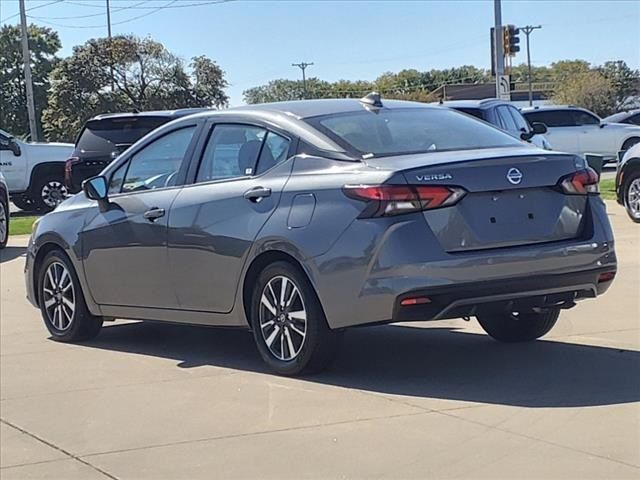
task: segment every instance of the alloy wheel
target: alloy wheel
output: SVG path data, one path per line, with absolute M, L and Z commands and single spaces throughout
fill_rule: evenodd
M 634 179 L 631 183 L 628 188 L 627 193 L 626 203 L 630 213 L 634 218 L 639 219 L 640 217 L 640 177 Z
M 7 237 L 8 231 L 7 224 L 7 220 L 9 213 L 6 209 L 5 204 L 0 201 L 0 245 L 3 244 Z
M 43 187 L 41 191 L 41 197 L 43 202 L 47 207 L 54 208 L 64 200 L 68 195 L 68 191 L 64 185 L 60 181 L 53 180 L 46 183 Z
M 49 323 L 57 330 L 62 332 L 68 330 L 73 323 L 76 306 L 76 301 L 74 288 L 72 279 L 68 269 L 65 265 L 59 262 L 53 262 L 47 268 L 43 281 L 43 300 L 45 309 Z
M 307 334 L 307 314 L 302 296 L 298 287 L 291 279 L 285 276 L 279 275 L 269 280 L 262 292 L 259 311 L 259 319 L 262 336 L 271 354 L 278 359 L 284 361 L 290 361 L 296 358 L 303 348 Z

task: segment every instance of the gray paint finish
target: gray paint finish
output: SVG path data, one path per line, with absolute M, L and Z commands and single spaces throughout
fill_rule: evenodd
M 107 177 L 133 154 L 164 133 L 189 123 L 247 123 L 288 135 L 293 146 L 288 159 L 261 175 L 199 184 L 192 183 L 207 136 L 201 133 L 180 166 L 178 186 L 111 197 L 106 208 L 78 193 L 39 221 L 29 246 L 26 276 L 28 297 L 37 304 L 35 288 L 39 260 L 47 247 L 56 246 L 65 251 L 76 269 L 91 313 L 117 317 L 229 326 L 248 326 L 243 298 L 251 293 L 252 283 L 244 280 L 253 263 L 274 252 L 288 256 L 306 273 L 321 302 L 332 329 L 393 320 L 398 298 L 412 291 L 451 287 L 462 293 L 469 283 L 495 281 L 504 283 L 539 275 L 563 276 L 578 272 L 588 272 L 593 291 L 599 294 L 607 288 L 597 286 L 597 275 L 603 268 L 616 269 L 613 237 L 603 202 L 596 196 L 570 196 L 556 190 L 561 177 L 584 168 L 584 162 L 576 157 L 525 146 L 417 154 L 369 159 L 347 158 L 337 145 L 303 122 L 306 115 L 326 114 L 335 108 L 340 112 L 363 108 L 357 101 L 331 101 L 203 113 L 169 123 L 138 142 L 102 173 Z M 362 218 L 366 203 L 345 196 L 344 185 L 385 185 L 451 185 L 463 187 L 468 193 L 456 206 L 386 217 Z M 523 173 L 521 184 L 508 183 L 506 173 L 515 166 Z M 255 188 L 270 189 L 270 194 L 256 201 L 243 196 Z M 150 208 L 165 208 L 166 214 L 152 222 L 143 216 Z M 542 285 L 516 294 L 525 297 L 547 287 Z M 407 107 L 405 102 L 389 102 L 388 108 Z M 411 103 L 411 108 L 430 108 Z

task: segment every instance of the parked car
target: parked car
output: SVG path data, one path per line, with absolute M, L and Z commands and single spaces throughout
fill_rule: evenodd
M 636 223 L 640 223 L 640 142 L 629 149 L 624 155 L 618 167 L 615 182 L 618 203 L 624 206 L 630 218 Z
M 530 124 L 522 115 L 518 109 L 509 102 L 497 99 L 485 99 L 481 100 L 464 100 L 443 102 L 442 105 L 473 116 L 492 124 L 512 135 L 517 138 L 532 143 L 537 146 L 547 150 L 551 150 L 551 145 L 544 135 L 546 128 L 543 124 L 538 123 Z
M 8 241 L 10 217 L 9 200 L 9 190 L 3 175 L 0 171 L 0 249 L 5 247 Z
M 334 356 L 344 329 L 354 326 L 413 320 L 436 320 L 475 316 L 486 332 L 500 342 L 532 341 L 552 329 L 562 309 L 574 307 L 576 301 L 601 295 L 610 287 L 617 267 L 613 236 L 595 175 L 578 156 L 534 148 L 491 126 L 454 111 L 412 102 L 385 100 L 371 94 L 362 99 L 317 100 L 259 105 L 189 116 L 164 125 L 136 143 L 98 176 L 84 182 L 84 194 L 73 196 L 37 223 L 28 246 L 25 274 L 29 300 L 40 309 L 46 326 L 54 340 L 72 342 L 97 336 L 104 319 L 127 318 L 251 328 L 262 359 L 278 373 L 290 375 L 323 369 Z
M 67 191 L 64 185 L 64 162 L 69 156 L 73 149 L 73 145 L 65 143 L 29 143 L 21 141 L 4 131 L 0 129 L 0 170 L 3 174 L 7 183 L 11 200 L 18 208 L 25 210 L 37 209 L 43 211 L 49 211 L 56 207 L 67 195 Z
M 636 125 L 640 126 L 640 109 L 630 110 L 631 111 L 620 112 L 606 117 L 603 121 L 607 123 L 620 123 L 627 124 Z
M 586 109 L 570 106 L 545 105 L 541 106 L 529 107 L 522 109 L 523 114 L 529 122 L 537 122 L 545 124 L 548 130 L 547 137 L 556 150 L 574 153 L 582 156 L 588 153 L 600 154 L 604 157 L 605 162 L 617 162 L 618 152 L 627 150 L 636 143 L 640 142 L 640 126 L 612 123 L 608 123 Z
M 177 109 L 176 110 L 141 112 L 115 113 L 98 115 L 87 121 L 79 134 L 72 155 L 65 163 L 65 184 L 68 190 L 73 193 L 79 192 L 83 181 L 98 174 L 120 154 L 137 141 L 156 128 L 172 120 L 204 110 L 201 108 Z

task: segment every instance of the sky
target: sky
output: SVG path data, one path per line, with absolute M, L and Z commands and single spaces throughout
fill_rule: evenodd
M 466 65 L 490 68 L 489 30 L 493 23 L 493 0 L 443 1 L 231 1 L 216 3 L 212 0 L 111 0 L 112 34 L 133 34 L 162 42 L 171 52 L 187 60 L 192 56 L 205 55 L 216 61 L 224 70 L 230 86 L 227 91 L 232 106 L 243 103 L 242 91 L 278 78 L 299 79 L 301 71 L 290 63 L 313 62 L 306 74 L 330 81 L 341 79 L 372 80 L 384 72 L 411 68 L 426 70 Z M 532 65 L 545 65 L 561 59 L 582 59 L 595 64 L 621 59 L 634 69 L 640 69 L 640 0 L 570 0 L 502 0 L 502 24 L 543 25 L 531 35 Z M 58 30 L 63 46 L 60 56 L 70 55 L 73 47 L 91 38 L 106 36 L 105 0 L 25 0 L 29 21 Z M 18 23 L 18 0 L 0 0 L 0 23 Z M 527 62 L 524 46 L 514 63 Z

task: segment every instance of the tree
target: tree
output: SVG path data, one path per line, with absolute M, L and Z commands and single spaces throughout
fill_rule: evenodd
M 558 84 L 553 95 L 553 102 L 559 104 L 570 104 L 580 106 L 592 111 L 602 116 L 607 116 L 615 111 L 615 91 L 611 81 L 597 71 L 593 70 L 589 70 L 579 73 L 574 73 L 566 77 L 564 81 Z
M 61 139 L 72 140 L 87 119 L 99 113 L 124 111 L 170 109 L 192 107 L 222 107 L 227 105 L 228 98 L 223 89 L 228 86 L 221 68 L 213 61 L 203 56 L 193 58 L 187 70 L 183 61 L 165 49 L 163 45 L 150 39 L 142 39 L 132 36 L 117 36 L 110 41 L 105 38 L 93 39 L 80 46 L 74 47 L 72 56 L 60 61 L 51 74 L 51 90 L 48 106 L 43 115 L 44 127 L 49 134 Z
M 598 71 L 611 82 L 614 90 L 616 104 L 615 106 L 617 110 L 622 110 L 626 108 L 631 108 L 633 104 L 638 102 L 638 95 L 640 95 L 640 71 L 631 69 L 624 61 L 619 60 L 617 61 L 606 61 L 603 66 L 599 67 Z
M 0 96 L 0 122 L 2 128 L 19 137 L 26 137 L 29 133 L 29 127 L 26 100 L 26 89 L 24 79 L 24 67 L 21 42 L 21 34 L 19 26 L 5 25 L 0 28 Z M 31 66 L 33 82 L 34 99 L 38 129 L 41 130 L 41 114 L 47 103 L 47 94 L 49 87 L 49 75 L 58 61 L 56 54 L 62 46 L 57 33 L 48 28 L 29 24 L 27 32 L 31 56 Z

